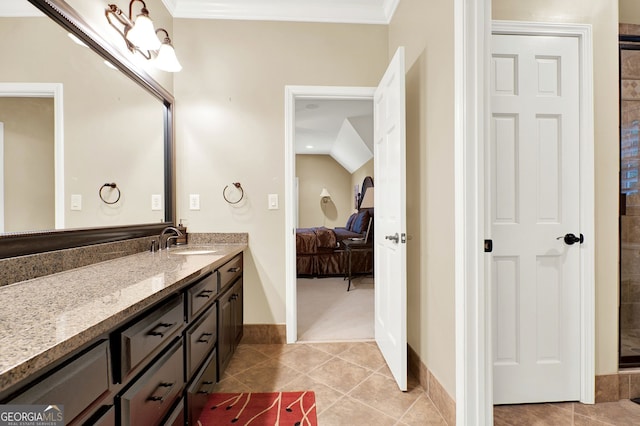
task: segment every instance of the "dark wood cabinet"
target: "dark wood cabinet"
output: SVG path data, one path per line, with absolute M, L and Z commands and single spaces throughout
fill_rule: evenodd
M 220 267 L 197 278 L 134 317 L 120 323 L 73 356 L 58 361 L 59 367 L 32 376 L 24 386 L 0 403 L 21 404 L 64 404 L 65 424 L 74 425 L 126 426 L 133 425 L 172 425 L 195 424 L 210 394 L 229 361 L 242 337 L 243 323 L 243 258 L 242 252 Z
M 11 404 L 29 405 L 33 404 L 42 405 L 56 404 L 64 406 L 64 412 L 65 424 L 69 424 L 81 414 L 94 407 L 97 409 L 101 406 L 100 401 L 106 397 L 110 389 L 110 381 L 109 342 L 103 340 L 59 368 L 6 403 Z
M 219 359 L 218 364 L 218 373 L 221 377 L 228 364 L 242 336 L 243 312 L 243 296 L 242 279 L 240 278 L 226 291 L 222 295 L 219 299 L 218 338 L 218 355 Z
M 218 376 L 221 377 L 229 362 L 242 336 L 243 324 L 243 286 L 242 282 L 243 272 L 243 262 L 242 253 L 218 269 L 219 283 L 219 287 L 221 290 L 221 295 L 218 300 Z
M 232 287 L 232 325 L 231 329 L 232 333 L 234 350 L 239 344 L 243 334 L 243 281 L 240 277 Z

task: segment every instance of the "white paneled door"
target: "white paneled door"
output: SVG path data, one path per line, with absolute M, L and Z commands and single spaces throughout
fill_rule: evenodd
M 493 246 L 491 270 L 494 384 L 494 404 L 580 400 L 580 222 L 579 160 L 580 148 L 579 49 L 577 37 L 563 37 L 514 35 L 493 35 L 491 70 L 491 133 L 487 164 L 491 235 Z
M 375 339 L 400 389 L 407 390 L 406 283 L 406 202 L 405 117 L 405 68 L 404 47 L 399 47 L 374 94 L 374 145 L 375 209 L 374 221 L 375 267 Z

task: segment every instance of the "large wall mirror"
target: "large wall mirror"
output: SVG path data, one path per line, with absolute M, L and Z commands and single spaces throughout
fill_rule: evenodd
M 64 0 L 11 0 L 18 10 L 33 9 L 33 16 L 7 13 L 0 17 L 0 51 L 3 55 L 3 65 L 0 69 L 0 213 L 0 258 L 27 254 L 155 234 L 174 219 L 173 138 L 172 95 L 87 23 L 85 19 Z M 104 184 L 116 183 L 116 188 Z

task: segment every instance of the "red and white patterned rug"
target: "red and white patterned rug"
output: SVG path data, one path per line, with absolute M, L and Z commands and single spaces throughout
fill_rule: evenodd
M 315 394 L 311 391 L 295 392 L 249 393 L 214 393 L 210 395 L 209 399 L 198 420 L 198 426 L 219 426 L 228 425 L 251 426 L 317 426 Z

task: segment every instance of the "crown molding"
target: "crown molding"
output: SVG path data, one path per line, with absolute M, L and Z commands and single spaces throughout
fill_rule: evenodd
M 25 0 L 1 0 L 0 5 L 0 17 L 44 17 L 45 15 L 39 10 L 29 2 Z
M 400 0 L 274 0 L 270 1 L 256 0 L 162 0 L 165 5 L 174 18 L 211 19 L 288 21 L 372 24 L 388 24 Z

